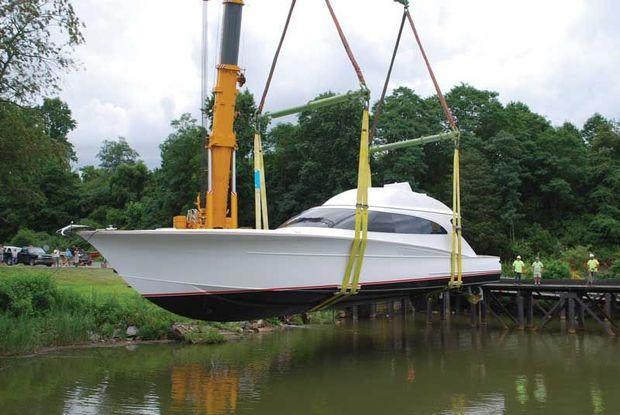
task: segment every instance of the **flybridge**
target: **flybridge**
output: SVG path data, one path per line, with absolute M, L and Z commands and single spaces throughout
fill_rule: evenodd
M 441 202 L 423 193 L 417 193 L 412 190 L 408 182 L 398 183 L 387 184 L 382 187 L 373 187 L 369 188 L 369 205 L 376 208 L 383 208 L 425 211 L 447 215 L 452 215 L 452 210 L 447 206 Z M 355 189 L 341 193 L 324 202 L 323 206 L 355 206 L 356 200 Z

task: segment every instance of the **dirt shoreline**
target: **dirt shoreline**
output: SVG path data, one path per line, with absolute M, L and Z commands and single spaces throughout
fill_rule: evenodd
M 286 324 L 281 325 L 263 326 L 253 330 L 245 330 L 242 332 L 235 332 L 224 330 L 218 332 L 224 337 L 224 341 L 216 343 L 202 342 L 192 342 L 182 338 L 153 340 L 131 339 L 113 339 L 94 341 L 51 347 L 45 347 L 34 352 L 24 354 L 4 355 L 0 355 L 0 360 L 7 359 L 19 359 L 33 357 L 37 357 L 60 351 L 71 350 L 79 350 L 101 348 L 108 348 L 160 344 L 198 345 L 213 344 L 224 344 L 233 341 L 239 341 L 253 337 L 257 335 L 272 333 L 277 330 L 282 330 L 294 328 L 307 327 Z

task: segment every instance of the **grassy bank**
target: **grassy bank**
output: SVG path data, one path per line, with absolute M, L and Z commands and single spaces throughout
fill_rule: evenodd
M 23 354 L 51 347 L 92 343 L 121 341 L 130 338 L 142 340 L 179 339 L 194 343 L 199 342 L 215 343 L 225 341 L 228 335 L 242 332 L 242 325 L 238 323 L 215 323 L 195 322 L 164 310 L 150 303 L 126 285 L 122 279 L 108 269 L 67 268 L 55 269 L 33 268 L 19 266 L 11 267 L 0 267 L 0 355 Z M 320 320 L 325 316 L 317 315 L 314 320 Z

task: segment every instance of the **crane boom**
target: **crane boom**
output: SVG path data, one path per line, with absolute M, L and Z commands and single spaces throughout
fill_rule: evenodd
M 237 201 L 235 171 L 235 154 L 237 147 L 237 142 L 233 127 L 236 114 L 235 108 L 238 91 L 237 86 L 244 84 L 244 78 L 238 65 L 238 61 L 243 0 L 223 0 L 224 11 L 219 62 L 217 66 L 217 77 L 214 89 L 213 124 L 207 145 L 208 157 L 208 189 L 206 199 L 206 206 L 202 203 L 200 195 L 197 199 L 197 209 L 185 216 L 174 216 L 174 228 L 234 228 L 238 227 L 237 212 Z

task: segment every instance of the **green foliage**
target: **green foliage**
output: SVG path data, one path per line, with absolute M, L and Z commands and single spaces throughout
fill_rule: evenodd
M 101 148 L 96 157 L 100 160 L 100 167 L 107 169 L 115 169 L 127 164 L 131 164 L 135 163 L 139 155 L 127 142 L 124 137 L 118 137 L 117 141 L 111 140 L 104 140 Z
M 570 123 L 556 127 L 519 101 L 502 105 L 496 92 L 480 90 L 468 85 L 458 85 L 446 95 L 462 131 L 461 178 L 464 236 L 476 251 L 509 259 L 520 253 L 528 262 L 537 254 L 553 258 L 574 247 L 584 246 L 597 252 L 604 271 L 611 263 L 620 242 L 620 126 L 595 113 L 580 130 Z M 83 167 L 78 175 L 68 167 L 72 150 L 65 137 L 75 125 L 68 107 L 59 99 L 48 99 L 39 107 L 30 109 L 0 104 L 0 142 L 19 137 L 17 148 L 26 155 L 12 158 L 0 152 L 0 184 L 9 191 L 0 193 L 0 238 L 7 241 L 23 227 L 37 232 L 18 235 L 20 242 L 34 241 L 37 245 L 61 246 L 60 241 L 42 242 L 49 235 L 72 220 L 100 227 L 110 225 L 120 228 L 147 228 L 170 226 L 172 217 L 193 208 L 200 188 L 203 130 L 188 113 L 171 122 L 171 133 L 161 145 L 161 166 L 150 172 L 124 138 L 104 142 L 99 155 L 101 165 Z M 356 187 L 361 104 L 352 102 L 301 113 L 296 122 L 275 124 L 269 131 L 263 131 L 270 221 L 272 228 L 311 206 L 319 205 L 336 193 Z M 442 142 L 417 148 L 374 155 L 371 163 L 375 187 L 394 181 L 408 181 L 413 188 L 451 205 L 452 147 Z M 423 98 L 407 87 L 398 87 L 388 96 L 372 144 L 389 143 L 443 131 L 447 127 L 436 97 Z M 239 224 L 244 227 L 253 225 L 252 141 L 254 130 L 255 99 L 247 90 L 238 94 L 235 127 L 238 142 L 237 161 L 237 188 L 239 196 Z M 569 263 L 572 272 L 582 271 L 582 267 Z M 211 98 L 206 107 L 210 118 L 213 102 Z
M 543 278 L 550 279 L 567 279 L 571 277 L 571 272 L 568 264 L 560 260 L 547 260 L 544 264 L 545 266 L 543 276 Z
M 58 297 L 58 290 L 54 280 L 49 275 L 40 275 L 35 272 L 30 272 L 11 277 L 0 278 L 0 311 L 17 317 L 22 316 L 27 317 L 36 315 L 40 315 L 50 310 Z
M 357 157 L 359 150 L 359 141 L 362 107 L 360 102 L 342 103 L 332 107 L 302 112 L 299 116 L 298 124 L 285 124 L 275 127 L 265 139 L 267 150 L 265 158 L 267 187 L 269 200 L 278 202 L 270 205 L 270 221 L 275 225 L 308 208 L 322 203 L 337 193 L 355 187 L 357 176 Z M 322 98 L 333 95 L 329 93 L 317 97 Z
M 589 247 L 579 245 L 567 249 L 562 252 L 560 257 L 563 262 L 567 264 L 572 272 L 577 273 L 581 273 L 585 271 L 586 267 L 586 263 L 589 258 L 591 251 Z
M 65 249 L 71 246 L 84 246 L 81 238 L 74 237 L 68 238 L 55 234 L 52 235 L 45 232 L 36 232 L 30 229 L 22 228 L 14 236 L 9 242 L 12 246 L 22 247 L 31 245 L 38 247 L 48 247 L 50 252 L 57 248 L 60 249 Z
M 7 314 L 0 313 L 0 355 L 7 355 L 31 352 L 41 347 L 41 342 L 38 321 L 34 319 L 25 317 L 14 317 Z
M 320 311 L 313 312 L 308 314 L 309 320 L 311 324 L 330 324 L 334 322 L 334 310 L 324 310 Z
M 609 274 L 615 278 L 620 278 L 620 251 L 618 251 L 614 256 L 614 258 L 612 264 L 609 268 Z
M 183 114 L 180 118 L 171 122 L 172 132 L 160 146 L 161 154 L 161 167 L 154 172 L 149 187 L 143 206 L 144 210 L 158 226 L 171 225 L 172 217 L 195 207 L 195 200 L 200 188 L 201 136 L 201 131 L 195 120 L 188 114 Z
M 72 144 L 68 142 L 68 134 L 77 127 L 77 123 L 72 117 L 72 112 L 67 104 L 58 98 L 44 98 L 43 103 L 39 108 L 41 116 L 44 121 L 45 129 L 47 136 L 58 143 L 65 148 L 65 152 L 64 157 L 66 160 L 70 159 L 74 161 L 78 161 L 73 149 Z
M 69 0 L 28 1 L 18 0 L 4 0 L 0 5 L 0 52 L 0 99 L 23 103 L 38 98 L 42 93 L 58 90 L 59 74 L 73 67 L 74 63 L 71 54 L 74 47 L 84 42 L 82 33 L 83 25 L 78 18 Z
M 183 337 L 186 342 L 194 344 L 216 344 L 225 342 L 226 340 L 225 336 L 219 331 L 215 328 L 207 325 L 199 325 L 196 329 L 186 332 Z
M 186 324 L 192 322 L 153 305 L 127 286 L 109 270 L 67 269 L 55 271 L 17 267 L 0 267 L 0 355 L 30 352 L 49 347 L 90 342 L 93 337 L 106 341 L 125 338 L 127 326 L 137 326 L 139 338 L 149 340 L 177 338 L 171 330 L 173 323 L 180 322 Z M 241 333 L 240 323 L 201 323 L 191 323 L 191 333 L 186 336 L 185 340 L 192 343 L 219 343 L 227 340 L 223 332 Z
M 73 157 L 73 147 L 66 139 L 66 134 L 76 126 L 68 106 L 58 99 L 46 100 L 41 107 L 26 108 L 0 101 L 0 149 L 0 190 L 0 240 L 6 240 L 23 227 L 35 228 L 39 231 L 52 232 L 68 223 L 75 216 L 78 204 L 77 186 L 79 182 L 79 176 L 71 171 L 70 163 Z

